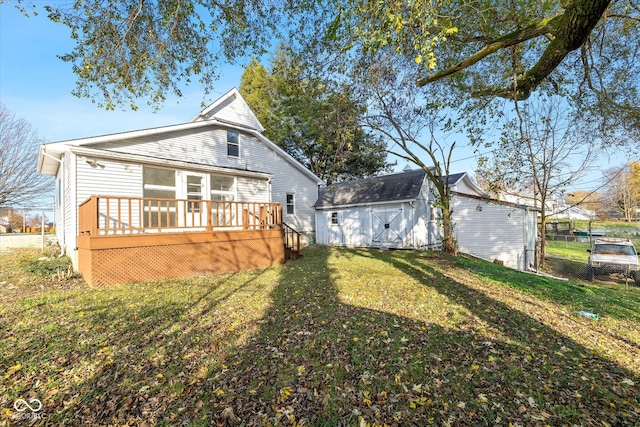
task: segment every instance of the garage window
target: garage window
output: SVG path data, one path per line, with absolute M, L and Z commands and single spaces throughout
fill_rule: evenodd
M 338 219 L 338 213 L 336 212 L 332 212 L 331 215 L 331 224 L 333 225 L 337 225 L 339 224 Z

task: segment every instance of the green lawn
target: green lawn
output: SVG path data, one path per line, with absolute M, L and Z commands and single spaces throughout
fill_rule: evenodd
M 414 425 L 636 425 L 640 419 L 640 288 L 607 284 L 557 280 L 518 272 L 470 258 L 452 258 L 439 253 L 314 247 L 305 251 L 302 259 L 273 268 L 223 275 L 90 289 L 81 279 L 67 275 L 60 261 L 36 260 L 38 253 L 0 255 L 3 269 L 0 273 L 0 376 L 0 423 L 12 425 L 24 414 L 13 409 L 17 399 L 39 399 L 43 405 L 35 424 L 98 425 Z M 579 309 L 598 313 L 599 321 L 578 315 Z
M 589 242 L 576 242 L 554 241 L 546 240 L 546 254 L 549 255 L 560 257 L 576 261 L 580 261 L 586 264 L 589 254 L 587 251 L 590 247 Z

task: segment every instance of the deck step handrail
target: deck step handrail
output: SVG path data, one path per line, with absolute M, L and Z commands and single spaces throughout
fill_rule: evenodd
M 300 257 L 301 248 L 301 234 L 292 227 L 286 223 L 282 222 L 284 233 L 284 238 L 285 250 L 290 252 L 289 259 Z
M 95 236 L 117 234 L 130 234 L 152 232 L 175 232 L 203 230 L 209 231 L 229 229 L 261 229 L 282 227 L 282 204 L 266 202 L 242 202 L 219 200 L 174 199 L 116 196 L 92 196 L 79 206 L 79 235 Z

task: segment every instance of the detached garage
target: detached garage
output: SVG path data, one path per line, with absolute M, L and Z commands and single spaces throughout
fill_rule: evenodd
M 437 222 L 437 210 L 434 206 L 435 198 L 432 193 L 430 183 L 422 168 L 389 175 L 339 183 L 320 189 L 319 197 L 314 206 L 316 210 L 316 243 L 334 246 L 395 248 L 406 249 L 430 249 L 441 247 L 441 232 Z M 452 202 L 456 237 L 461 251 L 490 260 L 499 259 L 506 265 L 514 268 L 525 269 L 532 265 L 536 234 L 536 213 L 524 207 L 488 199 L 485 194 L 465 173 L 449 175 L 449 185 L 454 195 Z

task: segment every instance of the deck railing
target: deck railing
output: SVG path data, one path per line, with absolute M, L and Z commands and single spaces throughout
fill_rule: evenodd
M 291 227 L 285 223 L 283 223 L 284 233 L 284 243 L 286 248 L 299 255 L 301 248 L 301 234 Z
M 209 231 L 236 229 L 241 230 L 275 228 L 282 228 L 282 205 L 278 203 L 250 202 L 239 202 L 215 200 L 139 198 L 110 196 L 92 196 L 79 206 L 79 236 L 92 236 L 154 232 Z

